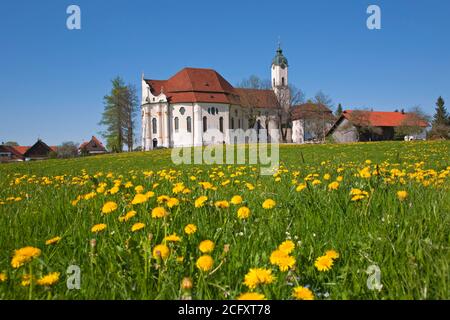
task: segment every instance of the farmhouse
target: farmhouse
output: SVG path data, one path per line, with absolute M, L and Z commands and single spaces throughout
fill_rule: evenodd
M 108 152 L 102 143 L 102 142 L 98 140 L 95 136 L 92 136 L 91 140 L 89 141 L 84 142 L 79 146 L 78 150 L 79 154 L 93 155 L 98 154 L 103 154 Z
M 314 103 L 307 103 L 298 105 L 291 108 L 292 132 L 292 143 L 304 143 L 310 141 L 314 141 L 321 140 L 332 126 L 335 123 L 336 119 L 330 109 L 322 104 Z
M 413 113 L 395 112 L 363 111 L 365 110 L 345 110 L 336 122 L 330 129 L 327 134 L 335 141 L 340 143 L 362 141 L 371 141 L 392 140 L 399 135 L 407 136 L 408 139 L 426 139 L 426 129 L 429 124 L 419 116 Z
M 41 160 L 49 158 L 51 152 L 57 152 L 57 146 L 49 146 L 41 140 L 39 139 L 34 145 L 30 146 L 12 146 L 0 145 L 0 162 L 11 162 L 29 160 Z

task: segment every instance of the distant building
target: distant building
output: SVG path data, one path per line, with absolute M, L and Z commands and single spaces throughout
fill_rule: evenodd
M 43 160 L 49 158 L 52 152 L 57 152 L 57 146 L 49 146 L 41 140 L 39 139 L 34 145 L 30 146 L 12 146 L 0 145 L 0 162 L 10 162 L 30 160 Z
M 291 111 L 292 129 L 292 142 L 300 144 L 305 142 L 323 140 L 326 134 L 331 127 L 335 123 L 336 119 L 330 109 L 322 104 L 312 103 L 306 103 L 292 107 Z
M 107 149 L 103 146 L 102 142 L 98 140 L 95 136 L 92 136 L 91 140 L 86 142 L 84 142 L 78 147 L 79 154 L 87 154 L 91 155 L 98 154 L 102 154 L 107 153 Z
M 336 142 L 340 143 L 362 141 L 372 141 L 393 140 L 396 136 L 396 131 L 400 129 L 413 132 L 408 134 L 408 140 L 424 140 L 426 137 L 426 129 L 429 125 L 427 122 L 414 113 L 394 112 L 364 111 L 362 110 L 345 110 L 328 132 L 326 136 L 331 136 Z

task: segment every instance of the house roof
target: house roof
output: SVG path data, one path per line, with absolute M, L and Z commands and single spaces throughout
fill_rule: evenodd
M 90 144 L 91 142 L 93 143 L 100 148 L 104 149 L 106 151 L 105 147 L 104 146 L 100 140 L 99 140 L 94 136 L 92 136 L 90 141 L 83 142 L 79 147 L 78 149 L 80 150 L 84 148 Z
M 254 89 L 240 88 L 236 88 L 235 91 L 239 95 L 240 101 L 240 105 L 244 107 L 267 108 L 278 108 L 279 104 L 278 100 L 273 90 L 267 89 L 268 90 L 262 89 Z
M 313 118 L 318 118 L 333 121 L 336 119 L 329 108 L 322 104 L 314 103 L 304 103 L 304 104 L 293 106 L 291 109 L 291 114 L 292 120 L 304 119 Z
M 377 111 L 353 110 L 345 110 L 328 132 L 327 135 L 332 134 L 342 121 L 346 119 L 354 125 L 359 126 L 386 127 L 411 126 L 419 126 L 425 128 L 429 126 L 429 123 L 416 114 L 414 113 L 391 112 Z
M 40 140 L 39 140 L 32 146 L 11 146 L 16 152 L 23 156 L 24 156 L 26 152 L 36 145 L 40 143 L 41 143 L 47 147 L 52 151 L 56 152 L 58 147 L 56 146 L 49 146 Z
M 353 124 L 358 125 L 367 125 L 379 127 L 395 127 L 404 125 L 426 127 L 430 124 L 422 119 L 417 115 L 413 113 L 392 112 L 370 111 L 348 110 L 344 110 L 341 116 L 352 122 Z
M 9 152 L 13 155 L 18 158 L 23 158 L 23 154 L 17 151 L 14 146 L 0 145 L 0 152 Z
M 197 103 L 195 102 L 233 104 L 245 106 L 251 106 L 264 108 L 273 106 L 278 104 L 276 97 L 272 90 L 242 89 L 236 89 L 216 71 L 212 69 L 194 68 L 184 68 L 169 79 L 165 80 L 159 80 L 143 79 L 148 84 L 153 95 L 158 95 L 162 92 L 166 95 L 170 103 Z

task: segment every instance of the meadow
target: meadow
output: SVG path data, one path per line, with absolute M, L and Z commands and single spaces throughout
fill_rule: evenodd
M 280 146 L 280 168 L 273 175 L 261 176 L 257 165 L 173 165 L 168 150 L 0 165 L 0 299 L 450 299 L 450 143 L 445 141 L 427 142 L 402 142 Z M 79 268 L 80 282 L 77 288 L 77 274 L 69 266 Z

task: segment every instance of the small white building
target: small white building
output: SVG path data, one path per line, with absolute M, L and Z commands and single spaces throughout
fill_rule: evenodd
M 279 47 L 271 64 L 271 75 L 272 89 L 264 90 L 235 88 L 217 72 L 211 69 L 191 68 L 184 68 L 169 79 L 163 80 L 142 79 L 142 142 L 143 150 L 148 150 L 160 147 L 198 146 L 219 143 L 233 143 L 227 129 L 269 129 L 278 129 L 282 120 L 282 108 L 289 108 L 288 63 Z M 214 130 L 214 135 L 208 134 Z M 269 137 L 274 141 L 275 137 Z

